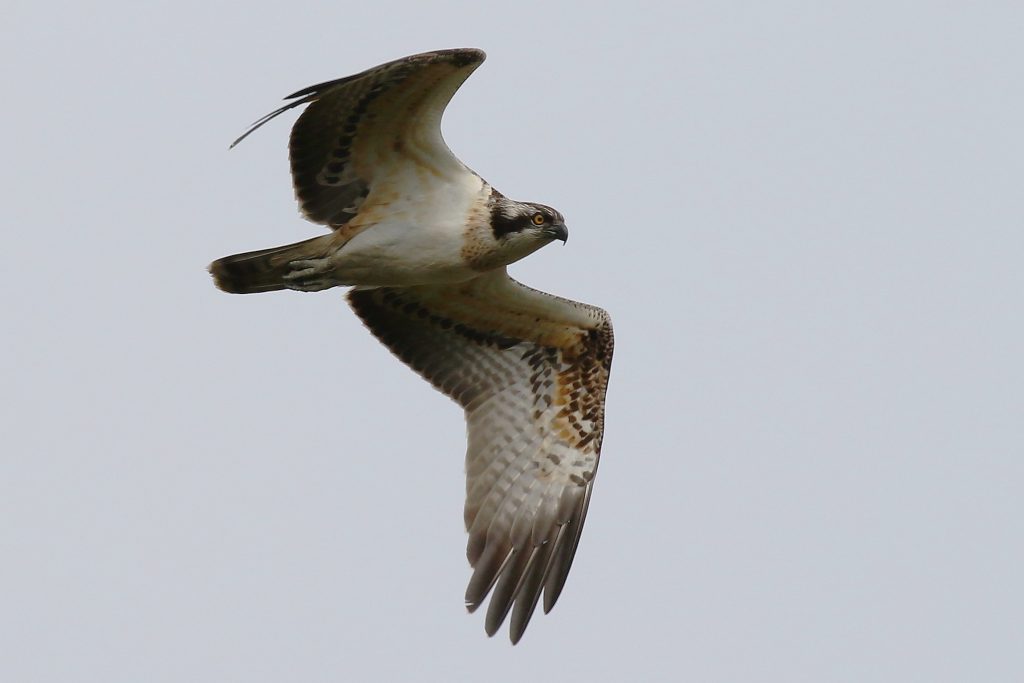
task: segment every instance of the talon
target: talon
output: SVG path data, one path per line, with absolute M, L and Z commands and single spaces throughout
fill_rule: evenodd
M 298 291 L 319 291 L 330 288 L 338 284 L 330 275 L 332 265 L 329 259 L 325 258 L 301 260 L 290 261 L 287 265 L 290 270 L 282 276 L 287 288 Z
M 308 268 L 303 270 L 287 272 L 282 278 L 287 281 L 294 281 L 307 278 L 317 274 L 315 270 L 310 268 Z
M 335 283 L 325 280 L 307 280 L 300 282 L 293 282 L 286 284 L 286 288 L 296 291 L 310 292 L 321 291 L 333 287 Z
M 291 270 L 283 276 L 286 281 L 293 281 L 310 277 L 316 275 L 321 275 L 327 272 L 330 266 L 329 262 L 325 259 L 316 259 L 314 260 L 298 260 L 287 263 Z

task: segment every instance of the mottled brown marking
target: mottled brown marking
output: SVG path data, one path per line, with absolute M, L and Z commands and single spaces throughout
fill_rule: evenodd
M 484 182 L 477 200 L 473 203 L 463 228 L 463 244 L 460 256 L 473 269 L 480 272 L 485 272 L 501 265 L 500 260 L 495 253 L 496 244 L 490 231 L 489 220 L 489 213 L 486 208 L 486 198 L 492 189 Z
M 413 141 L 412 151 L 395 150 L 423 164 L 434 177 L 443 174 L 436 164 L 452 167 L 450 154 L 436 146 L 436 130 L 423 123 L 425 110 L 429 105 L 431 113 L 443 110 L 452 93 L 485 57 L 480 50 L 458 49 L 418 54 L 383 64 L 354 75 L 304 88 L 288 96 L 290 102 L 258 120 L 232 146 L 275 117 L 295 107 L 308 105 L 293 127 L 289 146 L 294 188 L 303 213 L 312 221 L 335 227 L 348 223 L 356 213 L 345 209 L 358 205 L 354 198 L 366 196 L 375 169 L 364 159 L 369 151 L 377 152 L 388 143 L 380 138 L 396 130 Z
M 559 310 L 537 311 L 469 283 L 456 286 L 354 290 L 348 294 L 354 309 L 379 339 L 416 371 L 467 408 L 474 461 L 467 460 L 469 496 L 466 506 L 466 524 L 471 536 L 466 552 L 475 571 L 466 595 L 471 608 L 481 603 L 494 585 L 491 609 L 508 609 L 517 598 L 509 591 L 521 583 L 531 585 L 530 609 L 541 587 L 545 592 L 545 610 L 555 603 L 568 572 L 586 513 L 586 502 L 597 465 L 603 428 L 603 406 L 612 349 L 611 329 L 604 312 L 592 311 L 589 325 L 586 318 L 558 319 Z M 539 517 L 520 519 L 517 506 L 537 504 L 515 483 L 520 478 L 553 493 L 538 510 L 557 509 L 570 516 L 557 522 Z M 493 430 L 496 420 L 518 420 L 512 409 L 535 428 L 543 446 L 541 452 L 524 457 L 515 431 Z M 520 544 L 524 523 L 532 527 L 523 545 L 512 546 L 513 529 Z M 540 547 L 551 554 L 531 564 L 529 555 Z M 472 415 L 485 405 L 480 422 L 473 426 Z M 527 567 L 542 573 L 531 579 Z M 523 403 L 522 389 L 533 392 Z M 499 622 L 489 618 L 489 629 Z

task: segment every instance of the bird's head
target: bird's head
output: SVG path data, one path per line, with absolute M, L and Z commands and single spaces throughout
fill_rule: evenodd
M 498 249 L 509 257 L 507 264 L 524 257 L 555 240 L 567 241 L 568 233 L 563 217 L 560 212 L 548 206 L 540 204 L 514 201 L 502 196 L 492 198 L 490 210 L 490 227 Z

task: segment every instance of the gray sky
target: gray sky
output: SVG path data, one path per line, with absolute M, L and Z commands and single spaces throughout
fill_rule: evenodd
M 696 3 L 680 8 L 632 2 L 604 12 L 582 3 L 323 3 L 15 3 L 4 7 L 0 203 L 5 234 L 0 482 L 0 680 L 18 681 L 180 682 L 393 680 L 988 681 L 1024 679 L 1024 317 L 1024 89 L 1021 3 Z M 321 234 L 297 215 L 285 156 L 291 114 L 273 122 L 229 154 L 228 143 L 290 91 L 411 53 L 456 45 L 483 47 L 490 57 L 460 91 L 445 117 L 445 138 L 462 159 L 510 197 L 552 204 L 565 214 L 573 237 L 514 266 L 511 274 L 532 286 L 602 306 L 613 315 L 617 341 L 602 462 L 584 538 L 562 600 L 549 616 L 536 616 L 519 647 L 484 636 L 482 615 L 465 615 L 462 411 L 389 356 L 343 304 L 341 291 L 234 297 L 215 291 L 204 268 L 215 257 Z

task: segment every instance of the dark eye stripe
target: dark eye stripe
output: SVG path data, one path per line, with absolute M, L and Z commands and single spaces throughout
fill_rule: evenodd
M 499 238 L 510 233 L 522 231 L 528 224 L 528 217 L 520 215 L 511 217 L 507 216 L 500 210 L 492 210 L 491 215 L 491 227 L 494 234 L 495 238 Z

